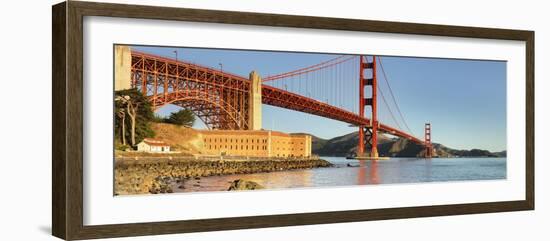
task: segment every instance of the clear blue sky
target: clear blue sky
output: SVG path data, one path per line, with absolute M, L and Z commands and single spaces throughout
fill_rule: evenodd
M 454 148 L 461 149 L 479 148 L 494 151 L 506 150 L 506 62 L 425 58 L 395 57 L 380 57 L 386 73 L 402 113 L 413 134 L 422 139 L 424 123 L 429 121 L 432 125 L 432 141 Z M 340 55 L 322 54 L 231 50 L 212 49 L 134 46 L 133 49 L 171 58 L 175 57 L 174 50 L 178 50 L 178 59 L 216 68 L 223 66 L 223 70 L 246 77 L 254 69 L 262 76 L 268 76 L 301 68 L 334 58 Z M 353 62 L 337 71 L 324 74 L 336 76 L 350 84 L 334 83 L 333 78 L 325 80 L 318 76 L 305 77 L 276 83 L 277 87 L 290 89 L 303 95 L 311 96 L 322 101 L 327 96 L 331 104 L 343 106 L 352 111 L 357 112 L 357 72 L 353 72 Z M 263 128 L 289 132 L 306 132 L 324 138 L 330 138 L 356 131 L 356 127 L 351 127 L 346 123 L 275 107 L 263 105 Z M 403 130 L 406 130 L 391 102 L 391 97 L 380 70 L 378 72 L 379 84 Z M 385 105 L 379 100 L 379 117 L 382 122 L 396 126 Z M 158 115 L 165 115 L 179 108 L 172 106 L 166 106 L 158 111 Z M 196 128 L 204 128 L 204 124 L 197 120 Z

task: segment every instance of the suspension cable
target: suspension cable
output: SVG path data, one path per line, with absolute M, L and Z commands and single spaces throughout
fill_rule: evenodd
M 271 81 L 288 77 L 290 77 L 303 74 L 328 68 L 348 61 L 356 57 L 354 56 L 349 56 L 349 57 L 342 60 L 339 60 L 347 56 L 345 55 L 342 56 L 338 57 L 318 64 L 307 67 L 292 71 L 271 76 L 264 78 L 263 82 Z
M 383 64 L 380 57 L 377 57 L 380 64 L 381 69 L 385 80 L 386 85 L 387 85 L 394 103 L 399 114 L 405 126 L 409 132 L 410 133 L 412 134 L 413 133 L 409 127 L 398 105 L 394 94 L 390 85 L 389 80 L 387 77 L 387 76 L 383 67 Z

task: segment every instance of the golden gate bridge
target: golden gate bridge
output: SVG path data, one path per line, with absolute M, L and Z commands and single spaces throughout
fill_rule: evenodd
M 256 129 L 253 123 L 254 116 L 254 97 L 261 98 L 261 103 L 336 120 L 351 124 L 359 128 L 359 138 L 357 146 L 358 157 L 378 158 L 378 133 L 384 133 L 407 139 L 425 147 L 424 156 L 430 158 L 433 153 L 431 138 L 431 125 L 427 122 L 424 127 L 424 140 L 413 135 L 398 104 L 383 66 L 382 60 L 379 56 L 349 55 L 342 55 L 317 64 L 274 75 L 265 76 L 262 80 L 254 71 L 249 78 L 225 71 L 181 60 L 168 58 L 147 53 L 131 50 L 131 86 L 139 90 L 150 99 L 154 109 L 170 104 L 189 109 L 211 129 L 240 130 Z M 381 100 L 395 125 L 383 124 L 378 117 L 378 105 Z M 383 80 L 390 96 L 385 96 L 378 81 Z M 403 123 L 404 131 L 398 120 Z M 395 112 L 391 110 L 394 105 Z

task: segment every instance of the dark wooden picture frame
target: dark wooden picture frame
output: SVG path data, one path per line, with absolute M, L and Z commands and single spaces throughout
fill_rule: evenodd
M 534 210 L 534 35 L 534 31 L 481 28 L 393 22 L 268 14 L 160 7 L 69 1 L 53 5 L 52 24 L 53 28 L 52 51 L 53 110 L 52 159 L 52 231 L 54 236 L 68 240 L 192 232 L 301 225 L 437 216 L 528 210 Z M 526 166 L 525 199 L 521 200 L 481 203 L 358 210 L 296 214 L 275 215 L 143 223 L 88 226 L 83 224 L 83 64 L 83 16 L 99 16 L 235 24 L 357 31 L 458 37 L 524 41 L 526 45 L 525 53 L 526 59 L 526 151 L 525 162 Z

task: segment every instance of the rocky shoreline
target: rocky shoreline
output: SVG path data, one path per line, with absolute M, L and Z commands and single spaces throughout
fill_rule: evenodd
M 324 167 L 329 167 L 333 165 L 329 162 L 321 159 L 259 159 L 255 160 L 251 159 L 211 160 L 193 160 L 165 158 L 155 158 L 156 160 L 115 159 L 115 195 L 172 193 L 172 184 L 177 183 L 182 183 L 187 179 L 218 175 L 241 174 L 281 171 L 285 170 L 304 169 Z

